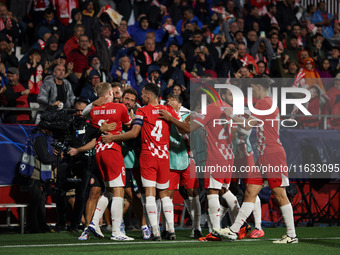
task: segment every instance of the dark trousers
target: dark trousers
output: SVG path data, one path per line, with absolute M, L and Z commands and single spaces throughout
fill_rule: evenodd
M 31 179 L 29 182 L 29 197 L 30 197 L 27 216 L 28 228 L 31 233 L 38 233 L 48 231 L 48 227 L 46 223 L 46 211 L 45 207 L 46 199 L 46 193 L 44 190 L 44 184 L 43 182 L 39 180 L 35 180 Z

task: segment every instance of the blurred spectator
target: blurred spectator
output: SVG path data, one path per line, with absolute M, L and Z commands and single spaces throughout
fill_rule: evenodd
M 57 13 L 57 17 L 60 22 L 65 26 L 67 26 L 71 21 L 73 19 L 72 14 L 72 10 L 79 7 L 78 0 L 67 0 L 69 1 L 61 0 L 54 0 L 53 3 L 54 6 L 53 6 Z
M 209 12 L 210 6 L 209 8 L 209 3 L 205 0 L 201 0 L 197 1 L 195 6 L 194 9 L 194 13 L 198 20 L 202 21 L 203 24 L 207 24 L 209 20 L 210 13 Z
M 82 24 L 82 14 L 80 9 L 76 8 L 73 8 L 71 12 L 71 16 L 72 22 L 66 26 L 65 31 L 65 39 L 66 41 L 71 38 L 74 34 L 74 29 L 76 25 L 78 25 Z
M 107 71 L 109 71 L 112 65 L 113 61 L 113 51 L 114 47 L 112 39 L 112 28 L 109 24 L 104 24 L 100 26 L 98 25 L 99 20 L 95 19 L 94 27 L 98 28 L 97 29 L 96 33 L 93 33 L 93 41 L 99 58 L 102 65 L 102 68 L 106 70 Z M 98 33 L 98 30 L 100 30 L 100 33 Z
M 72 51 L 78 49 L 79 45 L 79 40 L 80 36 L 84 35 L 85 31 L 85 27 L 81 24 L 77 24 L 74 28 L 74 36 L 72 37 L 65 43 L 64 48 L 64 52 L 67 58 L 69 56 Z M 95 49 L 93 45 L 91 45 L 91 48 L 94 52 L 95 50 Z
M 326 57 L 326 51 L 323 46 L 324 42 L 324 37 L 320 34 L 317 33 L 317 34 L 313 36 L 312 41 L 312 43 L 309 43 L 308 46 L 309 49 L 315 62 L 318 64 L 320 64 L 321 60 Z
M 250 9 L 249 15 L 246 16 L 245 21 L 245 31 L 249 31 L 250 30 L 253 28 L 253 23 L 255 22 L 259 24 L 261 23 L 261 16 L 259 15 L 259 11 L 257 7 L 256 6 L 252 6 Z
M 144 41 L 146 41 L 146 34 L 149 32 L 154 32 L 156 37 L 155 42 L 159 43 L 160 42 L 161 42 L 165 32 L 163 28 L 160 28 L 156 30 L 149 28 L 149 19 L 144 15 L 139 18 L 139 21 L 134 24 L 136 25 L 130 26 L 128 28 L 128 32 L 136 42 L 136 46 L 143 45 Z
M 333 82 L 334 74 L 333 76 L 332 71 L 330 65 L 330 61 L 327 59 L 323 59 L 323 60 L 319 68 L 316 69 L 320 76 L 322 82 L 324 86 L 326 91 L 331 87 L 331 83 Z
M 10 67 L 7 72 L 7 76 L 9 81 L 9 85 L 6 85 L 5 98 L 7 102 L 7 107 L 29 108 L 28 97 L 31 91 L 19 83 L 19 73 L 18 69 L 14 67 Z M 29 111 L 4 111 L 4 123 L 18 123 L 25 124 L 30 123 L 30 116 Z
M 85 85 L 80 94 L 80 98 L 81 97 L 91 100 L 89 101 L 92 102 L 98 98 L 96 91 L 96 86 L 101 82 L 100 79 L 100 75 L 97 70 L 91 70 L 91 71 L 88 77 L 88 81 Z
M 250 52 L 254 59 L 257 64 L 260 61 L 266 62 L 270 69 L 270 64 L 275 54 L 270 42 L 267 38 L 263 37 L 260 37 L 257 41 L 252 47 Z
M 41 63 L 44 65 L 46 74 L 50 66 L 54 64 L 54 61 L 57 55 L 61 54 L 61 52 L 63 51 L 59 50 L 59 41 L 57 37 L 53 35 L 47 40 L 44 50 L 41 53 Z
M 93 0 L 86 0 L 85 3 L 82 4 L 83 8 L 82 13 L 82 22 L 85 28 L 85 33 L 91 40 L 92 38 L 92 25 L 95 17 L 95 13 L 94 4 Z
M 55 16 L 53 8 L 47 8 L 44 12 L 44 17 L 42 21 L 37 25 L 36 30 L 37 31 L 38 31 L 43 28 L 47 29 L 49 30 L 51 34 L 55 35 L 61 42 L 64 42 L 64 33 L 62 24 L 59 21 Z
M 329 57 L 329 60 L 332 72 L 335 73 L 339 72 L 340 68 L 340 48 L 338 47 L 333 47 L 331 51 L 331 53 Z
M 182 47 L 182 49 L 181 49 L 187 59 L 193 56 L 197 47 L 205 46 L 206 47 L 210 55 L 211 54 L 213 59 L 218 58 L 218 53 L 216 49 L 209 44 L 204 44 L 203 40 L 203 36 L 201 31 L 200 30 L 196 30 L 192 35 L 192 40 L 185 43 Z
M 278 71 L 278 77 L 287 78 L 294 78 L 296 75 L 299 69 L 299 66 L 297 61 L 292 60 L 288 62 L 288 57 L 284 57 L 288 55 L 281 56 L 283 55 L 280 55 L 284 53 L 283 47 L 278 47 L 276 58 L 274 61 L 275 61 L 276 70 Z M 282 57 L 283 57 L 284 60 L 282 62 Z M 284 68 L 284 66 L 287 66 L 287 68 Z
M 270 29 L 272 26 L 273 25 L 277 26 L 279 25 L 277 19 L 275 18 L 277 11 L 277 9 L 275 5 L 273 4 L 271 4 L 267 6 L 267 8 L 268 12 L 264 15 L 261 18 L 261 22 L 260 20 L 261 25 L 261 29 L 267 33 L 269 33 Z
M 295 15 L 298 9 L 294 7 L 294 1 L 292 0 L 284 0 L 282 1 L 277 3 L 277 10 L 276 19 L 282 31 L 289 31 L 291 28 L 291 26 L 298 23 L 298 21 Z
M 309 90 L 311 94 L 311 99 L 309 100 L 307 110 L 313 115 L 317 115 L 321 114 L 321 109 L 320 94 L 321 92 L 318 86 L 311 86 Z M 303 129 L 318 129 L 320 124 L 320 118 L 318 117 L 301 117 L 303 118 L 299 118 L 299 123 Z
M 45 80 L 40 89 L 39 94 L 37 98 L 38 103 L 40 104 L 42 108 L 46 108 L 47 106 L 52 105 L 52 106 L 57 105 L 59 109 L 64 108 L 71 108 L 74 102 L 75 97 L 72 88 L 71 84 L 65 79 L 65 67 L 62 65 L 58 65 L 54 67 L 53 77 L 49 78 L 50 79 Z
M 10 42 L 6 35 L 2 34 L 0 34 L 0 52 L 1 62 L 7 67 L 11 66 L 13 67 L 17 67 L 19 66 L 19 62 L 17 57 L 15 56 L 14 49 L 14 43 Z
M 203 25 L 201 21 L 194 15 L 194 11 L 192 9 L 189 9 L 185 10 L 183 15 L 184 17 L 184 18 L 178 21 L 176 25 L 176 29 L 178 32 L 179 33 L 183 33 L 185 29 L 184 27 L 185 23 L 189 22 L 191 23 L 196 22 L 198 27 L 201 29 Z
M 43 27 L 39 29 L 38 34 L 38 38 L 39 38 L 30 48 L 27 52 L 21 59 L 19 62 L 20 62 L 20 64 L 24 63 L 28 61 L 28 56 L 31 50 L 36 49 L 40 50 L 41 51 L 46 47 L 46 43 L 50 36 L 52 35 L 50 30 L 48 28 L 44 27 Z
M 287 47 L 284 52 L 284 54 L 288 56 L 290 61 L 298 62 L 298 54 L 300 50 L 298 46 L 298 41 L 296 36 L 292 35 L 287 41 L 286 46 L 287 44 Z
M 303 85 L 308 89 L 312 87 L 313 86 L 318 86 L 320 90 L 322 90 L 324 94 L 325 90 L 325 89 L 320 78 L 320 76 L 318 72 L 316 71 L 315 67 L 315 63 L 313 59 L 311 58 L 306 58 L 304 62 L 304 66 L 302 70 L 298 73 L 302 73 L 304 76 L 305 81 Z
M 248 67 L 250 64 L 252 68 L 250 69 L 253 69 L 253 67 L 255 71 L 258 71 L 257 65 L 254 59 L 251 55 L 246 52 L 246 47 L 244 43 L 239 43 L 237 47 L 238 59 L 243 67 Z
M 144 44 L 144 48 L 143 49 L 138 55 L 136 59 L 136 64 L 140 66 L 141 70 L 140 69 L 140 74 L 144 77 L 145 77 L 149 66 L 153 64 L 159 60 L 162 56 L 162 52 L 158 51 L 156 51 L 156 45 L 155 41 L 151 39 L 147 39 Z
M 17 24 L 15 20 L 10 18 L 9 15 L 8 10 L 5 4 L 1 3 L 0 4 L 0 34 L 7 36 L 9 38 L 10 42 L 14 42 L 13 43 L 17 41 L 19 37 L 19 30 Z
M 187 96 L 181 85 L 175 84 L 172 88 L 172 92 L 173 94 L 178 96 L 182 98 L 183 100 L 183 105 L 182 103 L 183 107 L 190 109 L 187 107 L 191 106 L 188 104 L 190 103 L 188 98 L 187 97 Z
M 119 65 L 115 72 L 116 73 L 112 73 L 113 78 L 117 80 L 118 81 L 123 81 L 125 85 L 130 85 L 131 87 L 137 91 L 139 91 L 139 87 L 136 80 L 136 75 L 140 74 L 139 73 L 139 66 L 136 71 L 135 66 L 131 64 L 131 59 L 127 56 L 122 56 L 119 60 Z
M 91 44 L 88 36 L 86 35 L 81 35 L 79 38 L 79 47 L 71 52 L 67 58 L 67 63 L 73 63 L 74 65 L 73 70 L 76 76 L 79 78 L 82 76 L 83 71 L 89 68 L 89 56 L 90 56 L 96 53 L 90 48 Z
M 214 70 L 215 64 L 214 60 L 208 49 L 204 46 L 202 46 L 194 48 L 194 55 L 188 58 L 187 61 L 187 67 L 190 71 L 195 73 L 198 76 L 202 76 L 203 72 L 208 69 Z
M 327 95 L 329 99 L 328 103 L 326 106 L 326 114 L 336 115 L 340 115 L 340 74 L 337 74 L 337 75 L 334 80 L 334 86 L 327 91 Z M 330 119 L 330 128 L 333 129 L 340 129 L 340 121 L 339 117 L 335 117 L 335 118 Z
M 318 10 L 314 13 L 311 19 L 311 23 L 312 23 L 318 26 L 322 26 L 322 35 L 327 39 L 333 36 L 334 32 L 333 27 L 333 16 L 327 12 L 326 7 L 325 1 L 320 1 L 317 6 Z
M 36 49 L 32 49 L 28 55 L 28 61 L 24 63 L 20 64 L 19 70 L 20 76 L 20 83 L 22 84 L 30 90 L 29 97 L 30 108 L 39 108 L 39 104 L 37 102 L 37 97 L 41 88 L 43 81 L 44 68 L 41 62 L 41 54 L 40 50 Z M 38 112 L 33 112 L 32 116 L 33 122 Z

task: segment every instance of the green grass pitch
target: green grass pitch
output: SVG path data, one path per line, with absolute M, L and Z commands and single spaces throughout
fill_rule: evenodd
M 78 241 L 77 238 L 80 234 L 72 234 L 68 232 L 39 234 L 0 234 L 0 254 L 6 255 L 9 254 L 45 254 L 50 255 L 57 254 L 61 255 L 72 254 L 168 254 L 174 255 L 177 254 L 233 254 L 237 255 L 244 254 L 304 254 L 308 255 L 315 254 L 340 254 L 340 227 L 308 227 L 303 228 L 297 228 L 297 234 L 299 238 L 299 243 L 287 245 L 272 244 L 272 240 L 280 238 L 285 232 L 285 228 L 265 228 L 265 237 L 257 240 L 249 239 L 238 241 L 202 242 L 188 238 L 191 231 L 187 229 L 177 230 L 177 240 L 173 241 L 152 242 L 142 240 L 140 231 L 131 231 L 126 234 L 135 238 L 135 242 L 114 242 L 109 239 L 111 233 L 105 233 L 105 239 L 98 239 L 93 236 L 87 241 Z M 203 230 L 203 234 L 207 234 L 207 230 Z

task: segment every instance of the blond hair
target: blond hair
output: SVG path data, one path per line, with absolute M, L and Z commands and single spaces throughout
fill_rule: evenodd
M 112 90 L 111 84 L 106 82 L 102 82 L 100 83 L 96 86 L 95 90 L 98 96 L 98 97 L 102 97 L 106 95 L 107 95 L 110 90 L 111 88 Z

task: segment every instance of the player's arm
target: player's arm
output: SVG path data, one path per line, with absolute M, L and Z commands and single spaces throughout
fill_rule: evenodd
M 237 116 L 232 113 L 232 108 L 230 107 L 226 107 L 224 110 L 225 114 L 229 117 L 234 121 L 234 124 L 236 124 L 240 127 L 248 131 L 252 129 L 252 126 L 249 125 L 249 121 L 254 120 L 252 119 L 256 120 L 256 119 L 250 116 L 247 118 L 242 118 Z M 257 122 L 258 121 L 254 121 L 253 124 L 256 124 Z
M 115 142 L 124 141 L 136 138 L 139 134 L 141 130 L 141 126 L 139 125 L 134 125 L 132 129 L 131 130 L 127 132 L 122 134 L 116 135 L 110 134 L 112 133 L 105 132 L 106 135 L 102 138 L 102 141 L 105 143 Z
M 160 116 L 159 118 L 172 123 L 173 124 L 178 128 L 184 131 L 184 133 L 189 133 L 190 131 L 190 123 L 182 122 L 177 119 L 171 115 L 168 111 L 161 109 L 159 112 Z
M 83 146 L 78 148 L 75 148 L 71 147 L 67 154 L 71 155 L 69 156 L 74 156 L 80 153 L 85 152 L 91 150 L 95 147 L 95 143 L 96 139 L 92 139 L 90 142 Z

